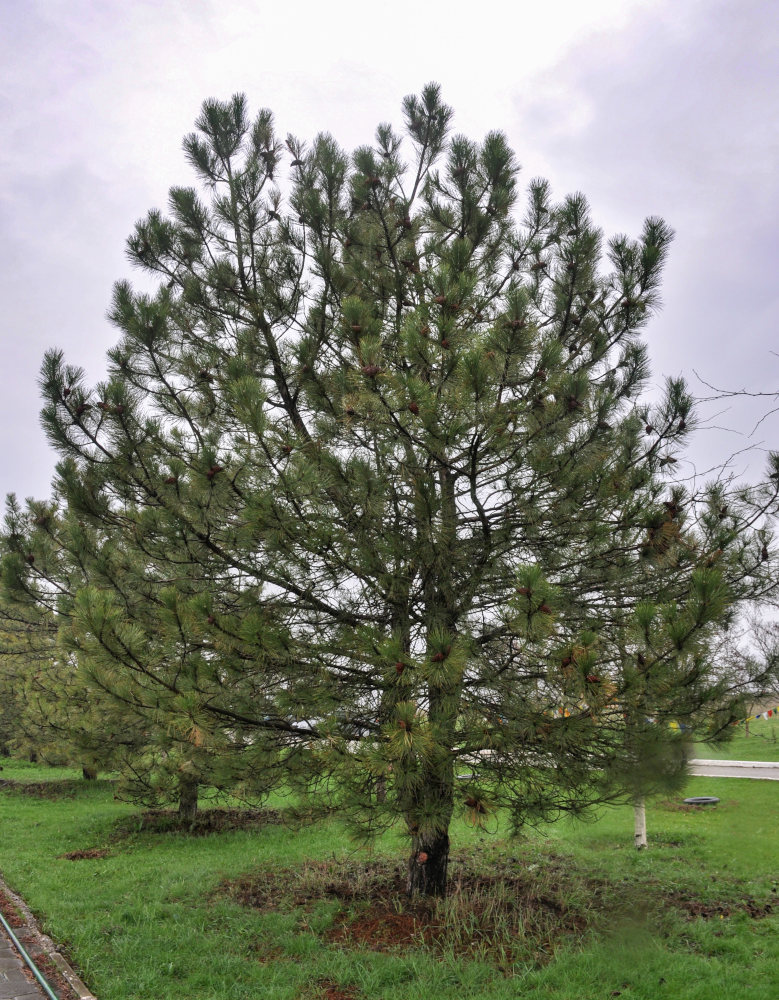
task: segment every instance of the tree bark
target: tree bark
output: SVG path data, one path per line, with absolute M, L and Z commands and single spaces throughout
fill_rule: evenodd
M 198 803 L 198 793 L 199 783 L 196 778 L 182 774 L 179 780 L 179 794 L 178 815 L 183 823 L 193 823 L 197 815 Z
M 430 835 L 420 835 L 412 838 L 412 851 L 408 863 L 407 896 L 422 895 L 432 897 L 442 897 L 446 896 L 449 853 L 450 843 L 447 832 Z
M 648 845 L 647 840 L 645 803 L 643 797 L 634 801 L 634 825 L 635 833 L 634 838 L 636 849 L 645 849 Z

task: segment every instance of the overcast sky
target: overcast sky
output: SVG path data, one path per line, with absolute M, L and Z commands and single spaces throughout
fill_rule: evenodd
M 770 0 L 481 0 L 459 15 L 452 0 L 397 0 L 392 3 L 242 0 L 2 0 L 0 7 L 0 331 L 2 358 L 0 494 L 47 496 L 55 459 L 39 426 L 38 370 L 44 350 L 58 346 L 96 382 L 104 373 L 104 353 L 117 337 L 105 317 L 114 280 L 132 275 L 123 248 L 134 222 L 153 206 L 164 206 L 169 186 L 193 182 L 180 148 L 204 98 L 247 92 L 252 113 L 264 106 L 274 110 L 279 131 L 307 138 L 327 129 L 348 149 L 371 140 L 378 121 L 399 123 L 402 96 L 436 79 L 456 113 L 455 129 L 477 138 L 495 127 L 505 131 L 523 166 L 523 178 L 547 176 L 557 197 L 578 189 L 589 197 L 595 221 L 608 232 L 638 233 L 645 215 L 662 215 L 678 232 L 665 280 L 664 309 L 647 330 L 655 379 L 685 372 L 697 393 L 708 393 L 693 371 L 715 385 L 770 393 L 779 390 L 777 262 L 779 258 L 779 10 Z M 766 420 L 753 437 L 748 435 L 770 401 L 717 406 L 694 457 L 700 467 L 754 444 L 756 475 L 760 448 L 779 449 L 779 419 Z M 741 473 L 746 456 L 733 465 Z

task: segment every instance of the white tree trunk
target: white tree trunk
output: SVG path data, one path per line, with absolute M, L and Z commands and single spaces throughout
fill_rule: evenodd
M 645 849 L 647 845 L 645 801 L 643 797 L 634 801 L 634 811 L 635 847 L 638 849 Z

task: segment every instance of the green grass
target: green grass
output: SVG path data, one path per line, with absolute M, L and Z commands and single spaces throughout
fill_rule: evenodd
M 695 755 L 701 758 L 764 761 L 779 761 L 779 717 L 773 714 L 771 718 L 764 717 L 749 722 L 748 727 L 742 722 L 734 728 L 734 737 L 726 743 L 717 746 L 703 743 L 695 744 Z
M 72 796 L 49 799 L 0 790 L 0 869 L 11 886 L 25 896 L 47 931 L 62 945 L 100 1000 L 152 1000 L 158 998 L 313 1000 L 336 997 L 391 1000 L 420 996 L 437 1000 L 536 998 L 575 1000 L 600 997 L 774 1000 L 779 941 L 777 916 L 752 919 L 742 905 L 747 897 L 764 906 L 779 890 L 776 837 L 779 820 L 779 783 L 694 777 L 684 795 L 716 794 L 722 801 L 715 809 L 685 811 L 679 801 L 651 803 L 648 809 L 650 851 L 639 853 L 632 848 L 632 810 L 624 807 L 606 809 L 592 822 L 560 821 L 517 841 L 502 840 L 461 825 L 454 829 L 453 880 L 467 870 L 521 875 L 589 924 L 589 929 L 552 939 L 531 925 L 511 932 L 527 939 L 511 969 L 486 948 L 471 947 L 464 931 L 470 914 L 455 896 L 442 920 L 459 921 L 460 931 L 445 938 L 443 945 L 378 952 L 331 942 L 326 936 L 340 906 L 332 897 L 295 901 L 295 885 L 308 882 L 304 862 L 321 882 L 323 865 L 363 868 L 367 857 L 349 846 L 335 821 L 292 832 L 279 825 L 194 837 L 176 833 L 154 834 L 139 830 L 135 810 L 113 799 L 110 784 L 83 782 Z M 218 888 L 222 882 L 260 870 L 269 874 L 270 905 L 251 910 Z M 38 781 L 61 775 L 3 761 L 2 779 Z M 376 847 L 376 866 L 404 857 L 405 849 L 399 837 L 388 836 Z M 69 861 L 61 855 L 86 848 L 107 848 L 105 858 Z M 687 899 L 711 915 L 694 918 L 677 903 Z M 504 932 L 498 922 L 487 945 Z M 472 921 L 468 934 L 479 935 L 479 921 Z M 130 832 L 117 837 L 117 822 Z

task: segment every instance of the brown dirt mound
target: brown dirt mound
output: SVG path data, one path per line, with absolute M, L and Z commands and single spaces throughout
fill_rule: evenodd
M 734 900 L 705 901 L 687 897 L 681 894 L 675 894 L 668 897 L 668 902 L 685 913 L 690 920 L 697 918 L 710 919 L 718 917 L 729 917 L 738 912 L 745 912 L 751 919 L 760 919 L 769 915 L 774 911 L 771 903 L 759 903 L 750 897 Z
M 280 825 L 283 821 L 283 816 L 280 811 L 272 809 L 241 809 L 213 808 L 200 811 L 193 822 L 183 820 L 175 810 L 149 810 L 131 819 L 132 827 L 125 818 L 120 823 L 118 832 L 126 834 L 140 831 L 148 833 L 183 833 L 194 836 L 200 836 L 227 831 L 259 828 L 271 825 Z
M 336 915 L 334 925 L 327 934 L 327 940 L 349 946 L 359 945 L 374 951 L 385 951 L 401 946 L 434 945 L 441 937 L 442 928 L 438 927 L 430 920 L 431 914 L 426 908 L 407 906 L 406 912 L 400 912 L 380 903 L 373 903 L 357 915 L 343 912 Z
M 102 848 L 92 848 L 88 849 L 77 850 L 57 856 L 60 858 L 73 861 L 78 860 L 85 860 L 100 859 L 108 857 L 109 853 L 108 849 Z
M 29 797 L 54 800 L 64 798 L 72 798 L 76 795 L 87 790 L 93 790 L 97 788 L 107 788 L 115 786 L 116 782 L 110 779 L 102 779 L 87 781 L 83 779 L 60 779 L 48 781 L 20 781 L 12 779 L 0 779 L 0 790 Z
M 78 787 L 82 783 L 74 779 L 67 779 L 51 781 L 28 782 L 7 779 L 0 781 L 0 789 L 29 797 L 48 799 L 69 798 L 74 796 Z
M 318 981 L 316 985 L 317 992 L 316 993 L 318 1000 L 357 1000 L 360 992 L 354 988 L 340 986 L 334 980 L 324 979 Z

